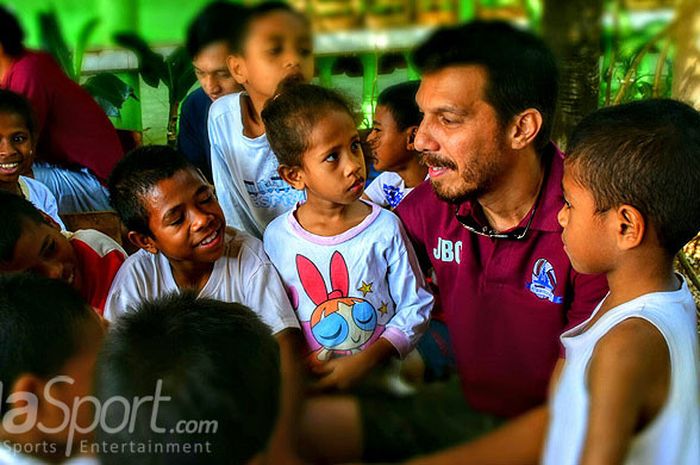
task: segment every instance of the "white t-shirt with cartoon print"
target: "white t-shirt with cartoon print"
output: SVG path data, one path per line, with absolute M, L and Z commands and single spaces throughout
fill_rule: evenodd
M 268 225 L 263 241 L 266 252 L 279 271 L 299 320 L 314 362 L 327 360 L 335 356 L 357 353 L 381 337 L 386 338 L 397 350 L 402 358 L 412 350 L 428 324 L 434 299 L 427 289 L 414 252 L 399 220 L 394 214 L 373 204 L 372 211 L 360 224 L 336 236 L 318 236 L 303 229 L 295 217 L 296 209 L 280 216 Z
M 218 199 L 223 209 L 227 224 L 261 238 L 266 225 L 276 217 L 294 207 L 297 202 L 305 199 L 305 193 L 294 189 L 281 178 L 277 171 L 279 164 L 270 146 L 265 134 L 255 138 L 249 138 L 243 134 L 240 98 L 243 93 L 235 93 L 217 99 L 210 108 L 208 120 L 208 129 L 211 148 L 211 162 L 213 179 Z
M 299 324 L 292 310 L 284 288 L 277 272 L 267 257 L 259 240 L 243 232 L 227 228 L 224 255 L 216 261 L 209 279 L 199 293 L 198 297 L 215 299 L 226 302 L 237 302 L 250 307 L 275 334 L 287 328 L 299 328 Z M 105 307 L 104 317 L 112 322 L 144 299 L 154 299 L 180 290 L 174 278 L 169 260 L 162 253 L 152 254 L 144 250 L 139 250 L 125 261 L 114 279 Z

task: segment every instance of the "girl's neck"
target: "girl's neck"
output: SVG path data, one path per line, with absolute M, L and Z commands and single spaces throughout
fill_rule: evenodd
M 261 136 L 266 132 L 260 115 L 267 98 L 254 94 L 242 93 L 240 99 L 243 128 L 243 133 L 246 137 L 255 138 Z
M 322 200 L 309 197 L 306 202 L 296 210 L 295 215 L 297 220 L 302 227 L 313 234 L 321 236 L 337 236 L 358 225 L 371 213 L 372 207 L 358 199 L 349 204 L 336 204 Z
M 7 55 L 3 52 L 0 55 L 0 85 L 5 79 L 5 77 L 11 66 L 14 60 L 11 56 Z
M 413 156 L 406 164 L 395 172 L 403 179 L 406 188 L 412 188 L 422 183 L 425 179 L 428 171 L 427 167 L 420 164 L 417 156 Z
M 174 279 L 179 289 L 192 289 L 198 292 L 205 286 L 210 277 L 215 263 L 200 263 L 188 261 L 178 261 L 180 262 L 171 261 L 170 263 Z
M 19 184 L 19 180 L 12 182 L 0 182 L 0 190 L 1 190 L 12 193 L 16 195 L 24 196 L 23 195 Z

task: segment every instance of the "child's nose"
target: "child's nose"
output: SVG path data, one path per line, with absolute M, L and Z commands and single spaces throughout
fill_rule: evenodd
M 200 209 L 195 209 L 193 212 L 192 227 L 196 230 L 202 229 L 208 225 L 212 217 L 209 213 Z
M 565 227 L 567 223 L 565 208 L 565 206 L 562 206 L 559 211 L 557 215 L 557 219 L 560 226 Z

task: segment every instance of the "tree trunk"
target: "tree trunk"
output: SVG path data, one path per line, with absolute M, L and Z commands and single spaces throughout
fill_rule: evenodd
M 673 68 L 673 75 L 672 94 L 674 98 L 693 105 L 696 109 L 700 110 L 700 7 L 696 0 L 680 0 L 677 9 L 677 24 L 674 35 L 676 46 L 676 55 Z
M 552 139 L 562 149 L 566 149 L 566 141 L 572 129 L 584 116 L 597 109 L 600 83 L 599 62 L 601 55 L 602 14 L 603 0 L 544 0 L 542 24 L 543 37 L 553 51 L 558 61 L 560 72 L 560 84 L 559 101 L 553 130 Z

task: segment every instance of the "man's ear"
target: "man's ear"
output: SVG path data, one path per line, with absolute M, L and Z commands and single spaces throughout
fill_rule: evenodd
M 537 109 L 529 108 L 514 116 L 512 120 L 510 133 L 511 137 L 511 147 L 516 150 L 522 149 L 532 144 L 542 128 L 542 115 Z
M 245 61 L 241 55 L 235 54 L 230 54 L 227 58 L 227 66 L 230 73 L 238 83 L 242 85 L 247 83 L 247 69 L 245 63 Z
M 418 128 L 418 126 L 411 126 L 407 128 L 406 127 L 405 132 L 407 141 L 406 146 L 406 150 L 411 152 L 415 150 L 414 142 L 416 133 Z
M 155 243 L 154 239 L 150 236 L 141 233 L 136 231 L 129 231 L 127 234 L 129 241 L 137 247 L 143 249 L 152 254 L 157 254 L 159 250 Z
M 303 179 L 303 173 L 301 167 L 297 166 L 292 167 L 285 165 L 281 164 L 278 168 L 278 173 L 282 179 L 290 185 L 297 190 L 302 190 L 306 187 Z
M 646 231 L 646 225 L 644 217 L 638 209 L 626 204 L 624 204 L 616 208 L 615 214 L 617 234 L 616 233 L 618 247 L 622 250 L 628 250 L 638 246 L 643 241 Z

